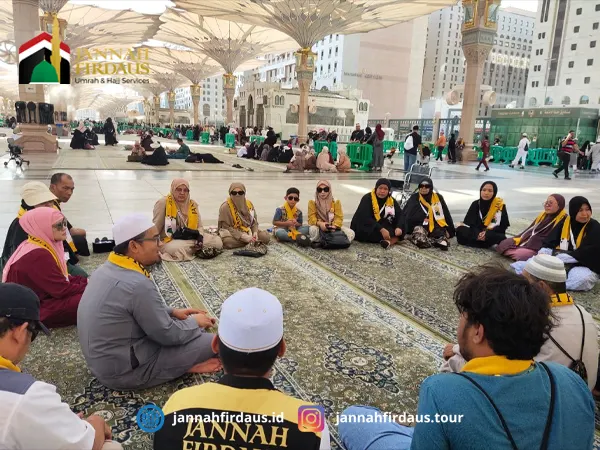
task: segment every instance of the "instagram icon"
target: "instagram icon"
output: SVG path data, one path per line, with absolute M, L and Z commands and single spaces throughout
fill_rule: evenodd
M 298 408 L 298 426 L 300 431 L 305 432 L 322 432 L 325 426 L 325 416 L 324 407 L 317 405 L 305 405 Z

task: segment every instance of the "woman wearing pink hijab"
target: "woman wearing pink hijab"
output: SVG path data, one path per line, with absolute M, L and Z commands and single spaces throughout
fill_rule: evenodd
M 81 297 L 87 285 L 87 278 L 68 275 L 63 243 L 66 239 L 66 220 L 62 213 L 56 209 L 43 207 L 34 209 L 27 212 L 20 218 L 19 222 L 24 231 L 28 234 L 28 239 L 20 244 L 7 263 L 2 274 L 2 282 L 10 282 L 19 284 L 30 288 L 37 294 L 41 302 L 40 319 L 47 327 L 62 327 L 76 324 L 77 310 Z

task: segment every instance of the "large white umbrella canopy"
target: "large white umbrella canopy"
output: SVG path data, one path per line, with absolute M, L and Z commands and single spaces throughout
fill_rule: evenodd
M 233 97 L 235 89 L 235 80 L 233 73 L 238 70 L 245 70 L 256 67 L 260 64 L 255 60 L 258 55 L 288 51 L 296 47 L 294 41 L 285 34 L 267 27 L 254 24 L 245 24 L 235 20 L 223 20 L 199 15 L 192 12 L 170 9 L 161 15 L 162 24 L 155 38 L 160 41 L 176 44 L 195 51 L 199 51 L 217 61 L 225 71 L 224 79 L 225 91 L 227 102 L 227 116 L 228 122 L 232 122 L 233 112 Z
M 198 103 L 200 96 L 200 83 L 207 78 L 222 72 L 220 65 L 211 58 L 198 51 L 186 50 L 180 50 L 167 47 L 147 47 L 140 47 L 147 50 L 150 60 L 150 64 L 154 71 L 160 68 L 175 72 L 186 78 L 191 84 L 191 89 L 193 108 L 193 121 L 197 124 L 199 117 Z
M 264 26 L 249 25 L 233 21 L 216 19 L 212 17 L 205 17 L 189 12 L 180 12 L 174 9 L 170 9 L 160 16 L 162 23 L 154 39 L 180 45 L 193 50 L 198 50 L 218 62 L 228 74 L 238 70 L 243 63 L 263 54 L 289 50 L 295 47 L 294 42 L 286 35 Z
M 129 10 L 110 10 L 87 5 L 72 4 L 68 3 L 58 13 L 58 18 L 67 21 L 65 41 L 71 49 L 73 59 L 77 48 L 109 47 L 114 48 L 125 48 L 142 43 L 152 38 L 159 28 L 160 22 L 158 15 L 145 15 Z M 0 61 L 11 64 L 17 62 L 16 48 L 14 46 L 14 35 L 12 1 L 8 0 L 0 0 Z M 65 3 L 59 0 L 55 6 L 60 6 L 58 3 Z M 40 17 L 45 13 L 40 9 Z
M 309 48 L 324 37 L 333 33 L 344 34 L 360 33 L 383 28 L 429 14 L 435 11 L 458 3 L 458 0 L 250 0 L 172 0 L 177 7 L 200 15 L 269 27 L 283 32 L 294 39 L 303 48 Z
M 308 105 L 308 93 L 313 80 L 315 55 L 311 51 L 312 46 L 327 35 L 334 34 L 354 34 L 389 27 L 433 12 L 444 7 L 457 4 L 458 0 L 230 0 L 173 0 L 176 7 L 201 16 L 210 16 L 217 19 L 234 21 L 273 28 L 293 38 L 300 48 L 297 54 L 296 72 L 300 90 L 299 120 L 298 135 L 303 142 L 307 139 Z
M 136 49 L 137 51 L 141 48 L 148 51 L 149 62 L 154 71 L 158 73 L 158 68 L 166 69 L 178 73 L 190 81 L 191 84 L 197 85 L 207 78 L 217 74 L 223 70 L 212 58 L 197 51 L 187 50 L 178 50 L 166 47 L 143 46 Z

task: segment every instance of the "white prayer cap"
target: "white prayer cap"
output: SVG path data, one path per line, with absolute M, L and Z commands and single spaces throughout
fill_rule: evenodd
M 218 330 L 218 334 L 222 343 L 232 350 L 248 353 L 264 351 L 275 347 L 283 337 L 283 312 L 282 307 L 278 299 L 270 293 L 264 290 L 256 288 L 248 288 L 235 293 L 225 300 L 221 308 Z
M 560 283 L 565 282 L 567 277 L 563 261 L 558 258 L 557 257 L 545 254 L 538 254 L 529 260 L 523 269 L 533 276 L 541 280 Z
M 115 245 L 118 245 L 139 235 L 154 227 L 154 224 L 150 218 L 143 214 L 130 214 L 118 220 L 113 226 L 113 237 L 115 241 Z

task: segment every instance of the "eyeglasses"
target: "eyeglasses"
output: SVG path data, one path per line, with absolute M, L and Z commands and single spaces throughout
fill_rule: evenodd
M 288 196 L 287 199 L 291 201 L 299 201 L 299 197 L 293 196 Z
M 245 192 L 243 191 L 234 191 L 230 192 L 231 197 L 232 196 L 236 196 L 237 195 L 241 196 L 245 195 Z
M 317 187 L 316 192 L 317 190 L 317 193 L 327 192 L 326 193 L 330 192 L 330 188 L 329 187 L 325 187 L 321 188 L 322 187 Z
M 63 222 L 59 222 L 53 225 L 53 228 L 57 230 L 58 231 L 62 231 L 63 229 L 67 227 L 67 221 L 65 220 L 61 221 Z
M 557 203 L 550 201 L 546 201 L 542 203 L 542 206 L 554 206 L 556 204 L 557 206 Z
M 156 235 L 156 236 L 149 238 L 137 239 L 136 242 L 154 241 L 158 244 L 159 244 L 161 240 L 160 235 Z

